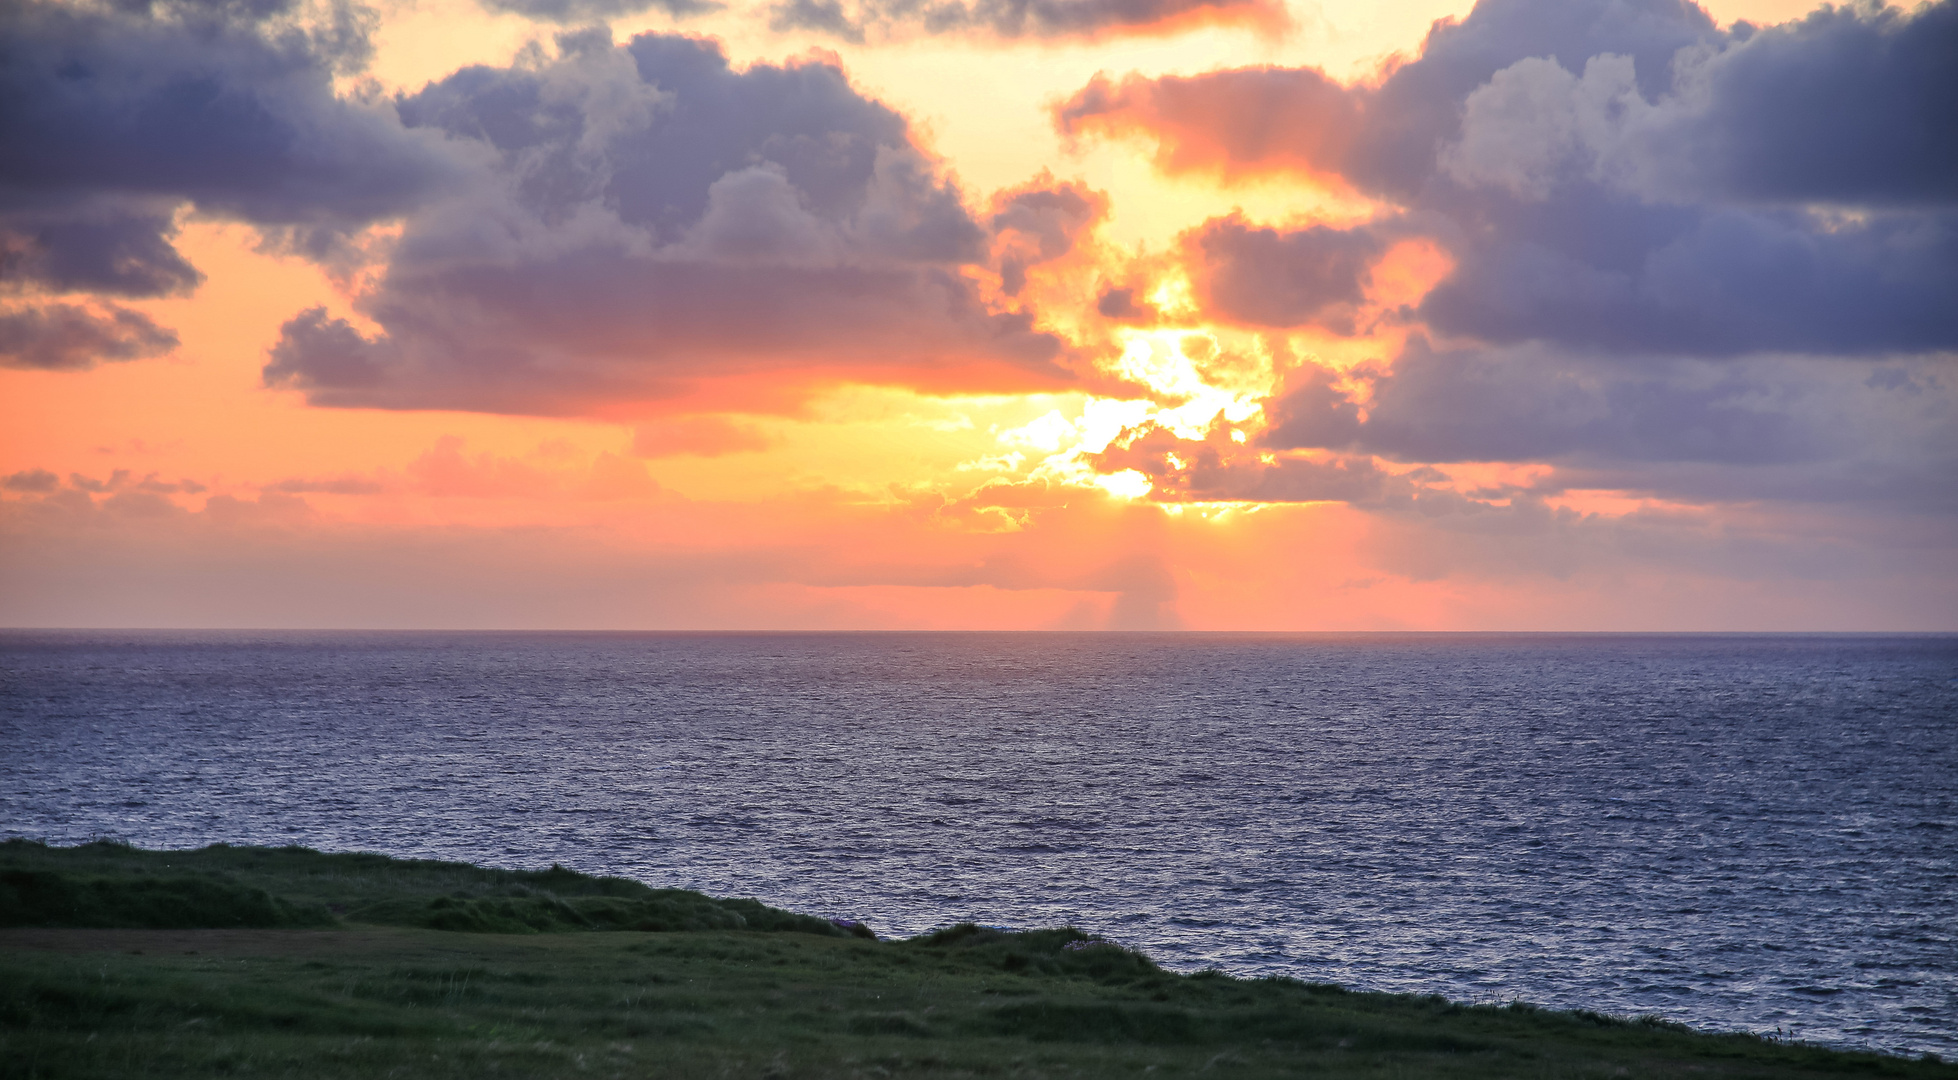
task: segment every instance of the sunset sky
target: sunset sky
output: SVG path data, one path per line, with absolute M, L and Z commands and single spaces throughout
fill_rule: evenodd
M 1692 630 L 1958 630 L 1958 0 L 1915 8 L 1659 0 L 386 0 L 374 6 L 286 0 L 9 1 L 0 17 L 0 624 L 15 626 L 709 629 Z

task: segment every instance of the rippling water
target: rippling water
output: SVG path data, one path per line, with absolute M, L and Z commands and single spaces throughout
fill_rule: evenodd
M 1174 967 L 1211 966 L 1478 1001 L 1520 999 L 1896 1051 L 1958 1053 L 1958 637 L 967 635 L 110 634 L 0 633 L 0 832 L 66 843 L 107 835 L 146 846 L 281 842 L 532 867 L 552 862 L 867 921 L 902 935 L 961 919 L 1026 927 L 1070 922 L 1139 947 Z

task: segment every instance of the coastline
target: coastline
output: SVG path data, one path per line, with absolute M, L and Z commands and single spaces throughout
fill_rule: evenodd
M 1071 928 L 1006 933 L 965 923 L 906 940 L 879 940 L 861 925 L 559 869 L 528 872 L 300 849 L 218 847 L 153 853 L 106 842 L 58 849 L 16 839 L 0 845 L 0 1054 L 9 1076 L 234 1075 L 375 1075 L 410 1066 L 416 1075 L 895 1076 L 1074 1075 L 1442 1075 L 1958 1076 L 1958 1065 L 1691 1030 L 1663 1020 L 1360 992 L 1292 980 L 1165 972 L 1145 956 Z

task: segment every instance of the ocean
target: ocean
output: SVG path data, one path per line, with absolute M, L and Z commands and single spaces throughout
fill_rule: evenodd
M 603 634 L 44 632 L 0 632 L 0 834 L 68 844 L 106 836 L 149 847 L 282 843 L 519 867 L 564 866 L 867 921 L 882 934 L 907 935 L 962 920 L 1019 928 L 1070 923 L 1142 949 L 1168 966 L 1341 983 L 1349 987 L 1644 1015 L 1837 1046 L 1958 1056 L 1958 636 L 962 634 Z

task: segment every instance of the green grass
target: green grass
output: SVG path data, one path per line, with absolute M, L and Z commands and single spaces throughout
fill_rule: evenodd
M 1953 1066 L 1688 1031 L 1675 1025 L 1517 1007 L 1464 1006 L 1437 998 L 1358 993 L 1292 981 L 1165 973 L 1145 957 L 1068 928 L 1009 934 L 967 925 L 904 941 L 879 941 L 749 901 L 728 901 L 558 870 L 530 874 L 292 849 L 207 848 L 196 852 L 146 852 L 104 843 L 63 850 L 10 841 L 0 852 L 0 964 L 0 1075 L 24 1077 L 249 1076 L 1098 1077 L 1102 1076 L 1563 1077 L 1788 1077 L 1840 1075 L 1958 1077 Z M 661 923 L 660 930 L 626 929 L 638 918 Z
M 557 866 L 538 872 L 492 870 L 459 863 L 396 859 L 374 854 L 326 854 L 299 847 L 266 848 L 217 845 L 193 851 L 145 851 L 106 841 L 62 849 L 17 839 L 0 843 L 0 925 L 96 928 L 288 928 L 367 924 L 486 933 L 523 933 L 606 930 L 751 930 L 845 936 L 851 932 L 822 919 L 772 908 L 752 900 L 719 900 L 686 890 L 656 889 L 628 879 L 584 875 Z

